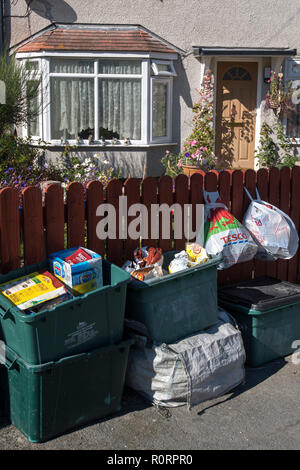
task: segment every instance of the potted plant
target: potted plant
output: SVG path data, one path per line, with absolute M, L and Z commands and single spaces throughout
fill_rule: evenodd
M 214 133 L 213 126 L 213 77 L 210 71 L 206 72 L 202 88 L 198 90 L 199 96 L 199 100 L 193 105 L 193 118 L 194 126 L 193 130 L 184 143 L 182 151 L 177 156 L 167 150 L 162 160 L 162 164 L 166 167 L 166 174 L 173 176 L 182 172 L 190 177 L 194 173 L 204 171 L 208 171 L 216 167 L 218 162 L 213 152 Z

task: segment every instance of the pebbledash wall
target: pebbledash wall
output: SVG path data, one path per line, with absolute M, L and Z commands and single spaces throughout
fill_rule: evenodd
M 177 152 L 192 129 L 192 106 L 197 97 L 196 89 L 201 85 L 204 69 L 204 62 L 194 56 L 192 46 L 210 46 L 252 48 L 281 48 L 298 49 L 300 54 L 300 4 L 298 0 L 237 0 L 89 0 L 85 3 L 81 0 L 18 0 L 13 2 L 4 0 L 5 28 L 6 40 L 12 47 L 54 22 L 92 24 L 122 24 L 141 25 L 184 52 L 174 64 L 177 75 L 174 79 L 172 121 L 172 134 L 171 145 L 131 147 L 127 148 L 104 148 L 93 146 L 82 147 L 81 152 L 101 155 L 101 159 L 109 161 L 121 169 L 124 176 L 140 177 L 144 175 L 159 176 L 163 170 L 160 160 L 166 149 Z M 258 103 L 257 122 L 258 127 L 263 117 L 263 100 L 266 90 L 266 86 L 261 76 L 259 81 L 260 85 L 258 92 L 261 98 Z M 260 61 L 259 74 L 262 75 L 265 66 L 279 67 L 282 59 L 263 57 Z M 51 147 L 48 151 L 49 156 L 56 159 L 63 147 Z M 208 65 L 213 69 L 215 61 L 214 57 Z M 259 137 L 256 131 L 256 146 Z

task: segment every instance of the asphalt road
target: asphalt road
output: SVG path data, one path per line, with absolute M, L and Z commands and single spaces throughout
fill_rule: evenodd
M 122 412 L 47 442 L 39 444 L 32 444 L 13 426 L 0 417 L 0 450 L 86 450 L 128 450 L 155 449 L 160 450 L 241 449 L 300 449 L 300 365 L 293 364 L 290 357 L 275 361 L 259 368 L 246 368 L 246 382 L 230 393 L 215 400 L 203 403 L 189 410 L 185 407 L 166 409 L 160 409 L 151 405 L 130 389 L 125 388 L 122 405 Z

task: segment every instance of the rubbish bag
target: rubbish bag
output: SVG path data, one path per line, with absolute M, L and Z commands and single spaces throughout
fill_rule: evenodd
M 257 251 L 257 246 L 249 232 L 233 215 L 228 212 L 228 208 L 222 202 L 218 192 L 208 192 L 204 190 L 205 209 L 204 216 L 205 220 L 204 231 L 205 248 L 208 254 L 213 255 L 222 254 L 222 260 L 217 269 L 225 269 L 237 263 L 248 261 L 254 257 Z
M 169 407 L 174 407 L 186 405 L 190 408 L 200 403 L 217 397 L 227 393 L 244 381 L 245 373 L 244 365 L 246 357 L 241 332 L 232 324 L 232 320 L 225 311 L 219 310 L 219 323 L 205 330 L 180 340 L 173 344 L 152 344 L 148 338 L 141 333 L 132 333 L 136 340 L 130 351 L 126 376 L 126 384 L 135 390 L 151 402 L 157 405 Z
M 299 239 L 297 230 L 293 222 L 290 217 L 275 206 L 267 202 L 262 201 L 256 188 L 257 199 L 253 199 L 247 189 L 244 187 L 245 191 L 250 199 L 251 202 L 246 212 L 243 222 L 251 234 L 258 247 L 255 258 L 262 260 L 290 259 L 295 255 L 298 249 Z

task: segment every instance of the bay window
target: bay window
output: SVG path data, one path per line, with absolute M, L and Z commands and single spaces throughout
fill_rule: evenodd
M 87 57 L 62 56 L 56 53 L 52 56 L 40 58 L 36 63 L 40 65 L 43 76 L 43 111 L 38 122 L 28 123 L 27 130 L 28 135 L 41 137 L 47 142 L 57 145 L 62 145 L 66 142 L 87 145 L 92 142 L 96 144 L 104 141 L 109 145 L 122 145 L 126 138 L 134 145 L 147 145 L 172 142 L 172 83 L 175 72 L 172 60 L 156 60 L 141 54 L 141 58 L 137 57 L 116 56 L 112 57 L 103 56 Z M 42 121 L 42 137 L 38 131 L 41 126 Z M 34 102 L 29 106 L 37 106 Z

